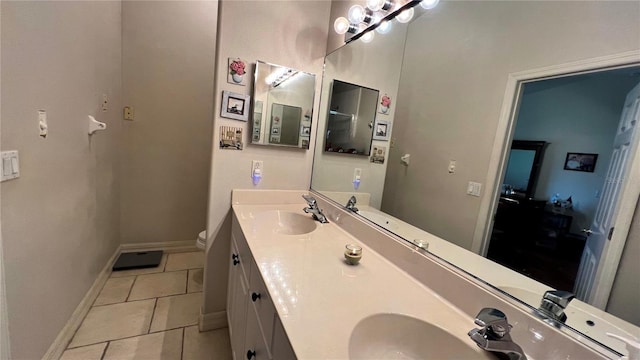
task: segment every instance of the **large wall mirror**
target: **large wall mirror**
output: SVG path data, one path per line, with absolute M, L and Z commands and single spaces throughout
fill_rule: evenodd
M 257 61 L 255 70 L 254 83 L 252 126 L 251 144 L 294 147 L 308 149 L 309 145 L 315 83 L 315 75 L 283 66 Z
M 370 157 L 328 157 L 321 139 L 316 144 L 311 188 L 343 205 L 352 194 L 357 196 L 359 209 L 395 224 L 391 230 L 411 242 L 426 233 L 445 240 L 449 248 L 463 249 L 469 254 L 487 255 L 492 235 L 493 221 L 501 196 L 518 202 L 522 214 L 535 214 L 536 221 L 525 222 L 541 227 L 541 231 L 509 225 L 514 234 L 544 234 L 544 241 L 532 237 L 510 258 L 543 260 L 549 254 L 559 254 L 578 263 L 545 263 L 523 269 L 502 264 L 488 270 L 465 256 L 451 255 L 433 246 L 429 250 L 537 309 L 545 290 L 556 289 L 578 292 L 578 298 L 572 300 L 566 325 L 622 354 L 627 351 L 622 343 L 606 336 L 606 330 L 615 330 L 626 336 L 639 336 L 640 319 L 636 305 L 640 301 L 637 280 L 617 276 L 608 303 L 591 296 L 601 284 L 592 283 L 592 288 L 582 293 L 575 291 L 583 249 L 590 248 L 596 265 L 611 263 L 604 244 L 597 245 L 581 229 L 588 229 L 597 216 L 607 172 L 616 153 L 612 148 L 627 95 L 638 83 L 638 54 L 620 61 L 620 69 L 594 72 L 555 79 L 534 79 L 518 85 L 518 108 L 502 109 L 510 74 L 610 55 L 640 50 L 639 2 L 509 2 L 443 1 L 434 9 L 426 12 L 416 6 L 414 19 L 408 24 L 393 23 L 391 32 L 376 35 L 369 44 L 356 40 L 327 55 L 319 112 L 328 113 L 331 87 L 335 79 L 380 90 L 394 101 L 389 113 L 375 115 L 393 125 L 389 141 L 373 140 L 372 147 L 381 148 L 385 159 L 383 163 L 372 162 Z M 536 161 L 536 151 L 513 154 L 519 161 L 529 159 L 531 166 L 513 178 L 505 176 L 512 139 L 532 139 L 547 143 L 542 161 Z M 600 153 L 593 172 L 564 170 L 564 163 L 568 153 Z M 554 286 L 537 276 L 542 267 L 558 277 L 573 271 L 573 285 Z M 635 219 L 626 240 L 628 249 L 637 249 L 640 238 L 640 220 Z M 631 266 L 631 270 L 617 271 L 639 273 L 637 261 L 624 261 L 634 252 L 621 250 L 620 269 Z M 499 278 L 508 273 L 522 277 L 522 283 L 505 286 Z M 504 196 L 502 184 L 509 184 L 523 196 Z M 637 195 L 621 200 L 622 207 L 635 209 Z M 352 185 L 354 170 L 362 173 L 358 190 Z M 509 110 L 515 116 L 508 126 L 500 121 Z M 324 134 L 328 125 L 322 118 L 317 134 Z M 616 273 L 618 261 L 603 271 Z M 551 205 L 551 198 L 557 194 L 562 201 Z M 580 109 L 568 114 L 565 105 Z M 528 288 L 525 279 L 539 285 Z M 592 320 L 596 326 L 587 325 L 586 320 Z M 497 139 L 503 139 L 497 151 Z M 579 101 L 593 99 L 589 104 Z

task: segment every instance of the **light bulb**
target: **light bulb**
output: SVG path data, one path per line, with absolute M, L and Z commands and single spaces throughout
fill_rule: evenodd
M 344 34 L 349 30 L 350 26 L 349 20 L 343 17 L 340 17 L 335 20 L 334 25 L 334 30 L 339 34 Z
M 374 37 L 374 31 L 370 31 L 366 33 L 361 37 L 361 39 L 363 43 L 368 43 L 372 41 Z
M 384 0 L 367 0 L 366 3 L 367 8 L 368 8 L 373 11 L 378 11 L 382 10 L 383 6 L 384 6 L 386 1 Z
M 405 23 L 409 22 L 412 18 L 414 14 L 414 10 L 415 9 L 411 8 L 403 11 L 395 17 L 400 23 Z
M 366 13 L 365 14 L 365 9 L 360 5 L 354 5 L 352 6 L 351 6 L 348 12 L 348 18 L 351 23 L 355 23 L 356 24 L 360 23 L 364 20 Z
M 392 8 L 393 4 L 393 0 L 367 0 L 366 3 L 367 8 L 374 12 L 383 10 L 384 11 L 388 11 Z
M 387 21 L 382 21 L 376 29 L 377 32 L 381 34 L 385 34 L 389 32 L 390 31 L 392 26 L 391 22 Z
M 435 8 L 439 3 L 440 0 L 423 0 L 420 2 L 420 6 L 425 9 L 428 10 Z

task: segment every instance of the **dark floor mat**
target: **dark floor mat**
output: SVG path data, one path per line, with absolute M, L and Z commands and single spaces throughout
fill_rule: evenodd
M 114 265 L 112 269 L 113 271 L 117 271 L 133 269 L 148 268 L 156 267 L 160 264 L 163 255 L 163 251 L 149 251 L 145 252 L 138 252 L 122 253 L 117 260 Z

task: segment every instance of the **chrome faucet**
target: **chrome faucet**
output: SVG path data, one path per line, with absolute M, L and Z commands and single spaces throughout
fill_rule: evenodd
M 350 211 L 358 213 L 357 212 L 360 210 L 356 207 L 355 206 L 357 201 L 355 196 L 351 196 L 346 205 L 346 209 Z
M 302 210 L 306 213 L 311 213 L 314 220 L 316 220 L 320 222 L 321 223 L 329 223 L 329 222 L 326 217 L 318 207 L 317 203 L 315 198 L 309 195 L 302 195 L 302 196 L 308 204 L 308 207 L 307 207 Z
M 550 319 L 563 323 L 566 321 L 567 317 L 564 311 L 570 302 L 576 296 L 572 293 L 567 291 L 555 290 L 547 291 L 544 294 L 538 311 Z
M 510 360 L 527 360 L 526 356 L 522 348 L 513 341 L 510 335 L 511 325 L 508 323 L 506 315 L 501 311 L 493 308 L 483 308 L 478 314 L 474 322 L 483 328 L 472 329 L 468 334 L 471 338 L 481 348 L 487 351 L 507 354 Z

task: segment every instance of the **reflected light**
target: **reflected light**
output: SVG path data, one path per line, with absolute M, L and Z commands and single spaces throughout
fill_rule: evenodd
M 380 23 L 380 24 L 376 29 L 377 32 L 381 34 L 386 34 L 391 30 L 392 26 L 391 22 L 389 21 L 384 21 Z
M 401 12 L 401 13 L 396 16 L 396 19 L 401 23 L 406 23 L 410 21 L 413 17 L 414 13 L 414 9 L 412 8 L 411 8 Z
M 428 10 L 435 8 L 439 3 L 440 0 L 422 0 L 420 3 L 420 5 L 423 9 Z

